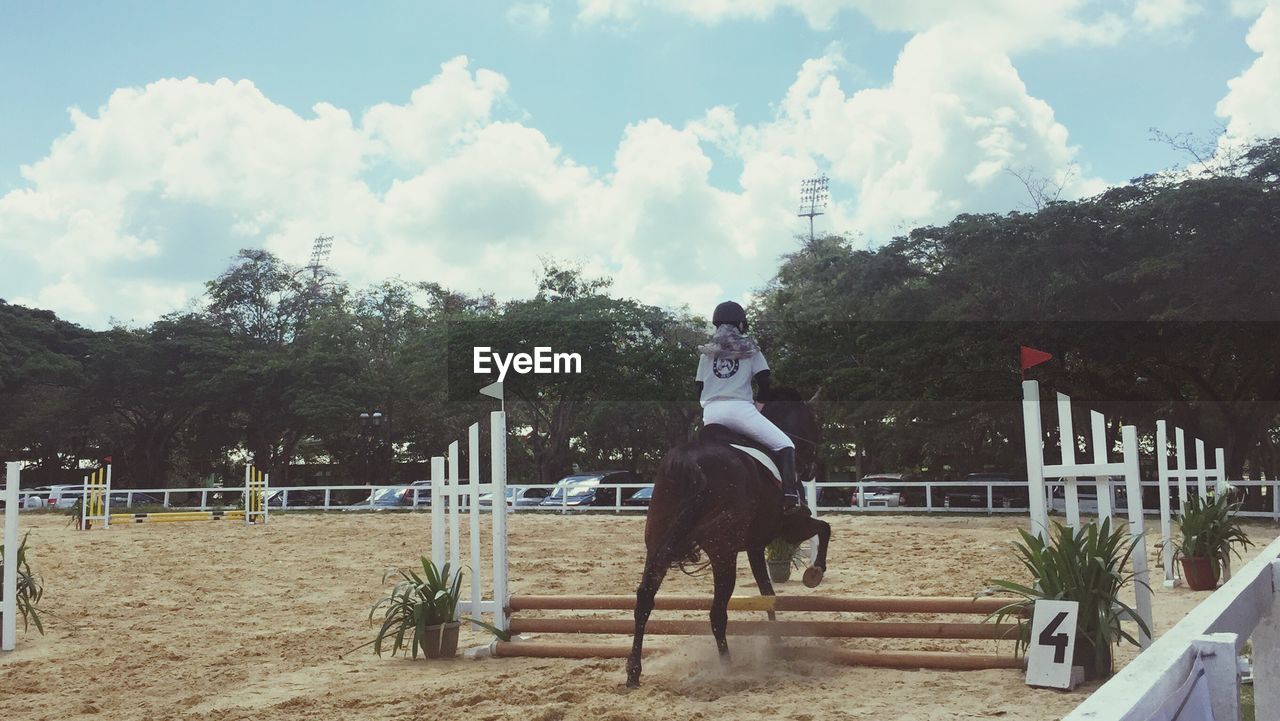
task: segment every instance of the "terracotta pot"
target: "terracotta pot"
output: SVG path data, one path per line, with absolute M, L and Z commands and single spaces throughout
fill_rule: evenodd
M 1209 557 L 1188 557 L 1184 556 L 1180 559 L 1185 580 L 1186 579 L 1189 589 L 1199 591 L 1216 589 L 1219 570 Z
M 792 566 L 790 561 L 786 560 L 780 561 L 767 561 L 768 572 L 771 580 L 777 583 L 785 582 L 789 580 Z
M 435 625 L 426 627 L 423 638 L 419 639 L 420 647 L 426 658 L 449 658 L 456 655 L 458 645 L 460 621 L 447 624 Z

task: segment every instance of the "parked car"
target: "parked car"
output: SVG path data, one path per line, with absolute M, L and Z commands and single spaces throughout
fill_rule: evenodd
M 325 502 L 325 495 L 324 490 L 298 489 L 288 491 L 288 507 L 322 507 Z M 285 492 L 281 490 L 270 491 L 267 500 L 268 507 L 283 507 L 285 499 Z
M 865 508 L 878 507 L 897 507 L 906 505 L 905 495 L 891 488 L 879 486 L 875 487 L 864 487 L 861 491 L 855 490 L 853 494 L 851 505 Z
M 113 509 L 118 507 L 123 508 L 134 506 L 164 506 L 163 498 L 144 492 L 127 492 L 115 490 L 110 493 L 110 505 Z
M 508 486 L 506 489 L 507 505 L 511 507 L 532 507 L 537 506 L 550 494 L 552 489 L 544 487 Z M 492 506 L 493 502 L 493 493 L 480 494 L 477 503 L 483 507 Z
M 396 486 L 379 488 L 372 491 L 366 499 L 358 503 L 347 506 L 348 510 L 383 510 L 394 508 L 413 507 L 415 494 L 418 506 L 429 506 L 431 502 L 431 481 L 417 481 L 408 486 Z
M 654 487 L 650 486 L 639 489 L 632 495 L 622 501 L 622 505 L 634 507 L 648 507 L 651 501 Z
M 1096 484 L 1091 481 L 1078 481 L 1077 486 L 1077 497 L 1080 513 L 1094 515 L 1098 514 L 1098 497 Z M 1049 501 L 1049 511 L 1053 513 L 1066 514 L 1066 507 L 1065 488 L 1060 486 L 1055 488 Z M 1127 510 L 1127 495 L 1124 488 L 1112 486 L 1112 511 Z
M 935 486 L 933 490 L 933 507 L 970 508 L 986 508 L 988 503 L 987 488 L 980 486 Z
M 617 488 L 601 488 L 602 485 L 639 483 L 638 477 L 629 471 L 600 471 L 575 474 L 561 479 L 553 490 L 539 505 L 545 508 L 579 508 L 591 506 L 611 506 L 615 504 Z M 624 499 L 636 489 L 623 489 Z
M 47 508 L 49 506 L 47 501 L 50 489 L 50 486 L 40 486 L 28 490 L 27 495 L 23 496 L 22 508 L 31 510 Z
M 992 486 L 992 501 L 993 507 L 1002 508 L 1029 508 L 1029 493 L 1027 489 L 1025 480 L 1020 480 L 1016 486 Z M 1010 474 L 995 472 L 969 473 L 964 480 L 979 483 L 1011 482 L 1015 481 Z M 981 505 L 985 505 L 985 496 Z
M 864 486 L 864 490 L 876 489 L 881 495 L 896 494 L 897 502 L 893 506 L 900 507 L 925 505 L 925 488 L 921 486 L 913 486 L 897 485 L 906 482 L 915 482 L 919 480 L 914 474 L 904 473 L 876 473 L 863 476 L 861 482 L 865 484 L 875 484 Z M 858 505 L 856 489 L 851 493 L 850 505 Z M 886 504 L 870 504 L 874 505 L 888 505 Z M 886 496 L 885 501 L 889 500 Z
M 84 496 L 84 484 L 67 484 L 65 485 L 54 485 L 49 487 L 47 499 L 47 507 L 51 508 L 66 509 L 72 508 Z

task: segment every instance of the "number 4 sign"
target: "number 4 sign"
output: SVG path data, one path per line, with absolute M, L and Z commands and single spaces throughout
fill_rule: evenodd
M 1030 685 L 1068 689 L 1073 687 L 1072 663 L 1078 614 L 1078 603 L 1073 601 L 1038 600 L 1035 604 L 1033 615 L 1030 642 L 1027 652 L 1027 666 L 1026 683 Z

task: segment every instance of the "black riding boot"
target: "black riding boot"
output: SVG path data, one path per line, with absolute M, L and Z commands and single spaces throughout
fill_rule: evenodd
M 783 514 L 807 513 L 804 498 L 803 488 L 797 477 L 795 462 L 795 448 L 785 448 L 775 452 L 782 480 L 783 497 Z

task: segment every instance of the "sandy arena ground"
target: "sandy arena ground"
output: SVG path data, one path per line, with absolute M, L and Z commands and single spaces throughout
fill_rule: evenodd
M 719 666 L 711 638 L 650 637 L 660 652 L 647 659 L 642 689 L 626 691 L 622 660 L 461 659 L 434 662 L 375 656 L 367 649 L 338 658 L 371 637 L 366 613 L 386 588 L 380 583 L 384 567 L 413 564 L 430 546 L 428 514 L 324 514 L 273 514 L 271 526 L 253 529 L 231 522 L 136 525 L 86 533 L 74 532 L 63 515 L 23 514 L 34 564 L 44 580 L 47 635 L 20 632 L 18 651 L 0 655 L 0 718 L 6 721 L 86 719 L 315 719 L 517 719 L 521 721 L 691 719 L 1059 719 L 1091 690 L 1070 693 L 1030 689 L 1014 671 L 942 672 L 865 669 L 772 658 L 767 641 L 730 636 L 735 662 L 727 672 Z M 1025 518 L 883 516 L 831 517 L 834 529 L 829 573 L 821 589 L 810 591 L 794 580 L 779 587 L 780 594 L 871 595 L 969 595 L 984 587 L 987 578 L 1025 579 L 1007 547 Z M 519 514 L 511 519 L 512 593 L 632 593 L 641 568 L 643 517 L 571 517 Z M 1167 629 L 1207 594 L 1156 588 L 1157 631 Z M 854 648 L 963 648 L 966 642 L 830 640 Z M 710 593 L 710 580 L 671 573 L 664 593 Z M 1275 527 L 1258 525 L 1249 530 L 1260 547 L 1278 535 Z M 755 594 L 744 556 L 737 593 Z M 480 645 L 487 636 L 467 630 L 462 646 Z M 1117 654 L 1121 664 L 1135 654 L 1127 647 Z M 991 642 L 968 642 L 988 653 Z

